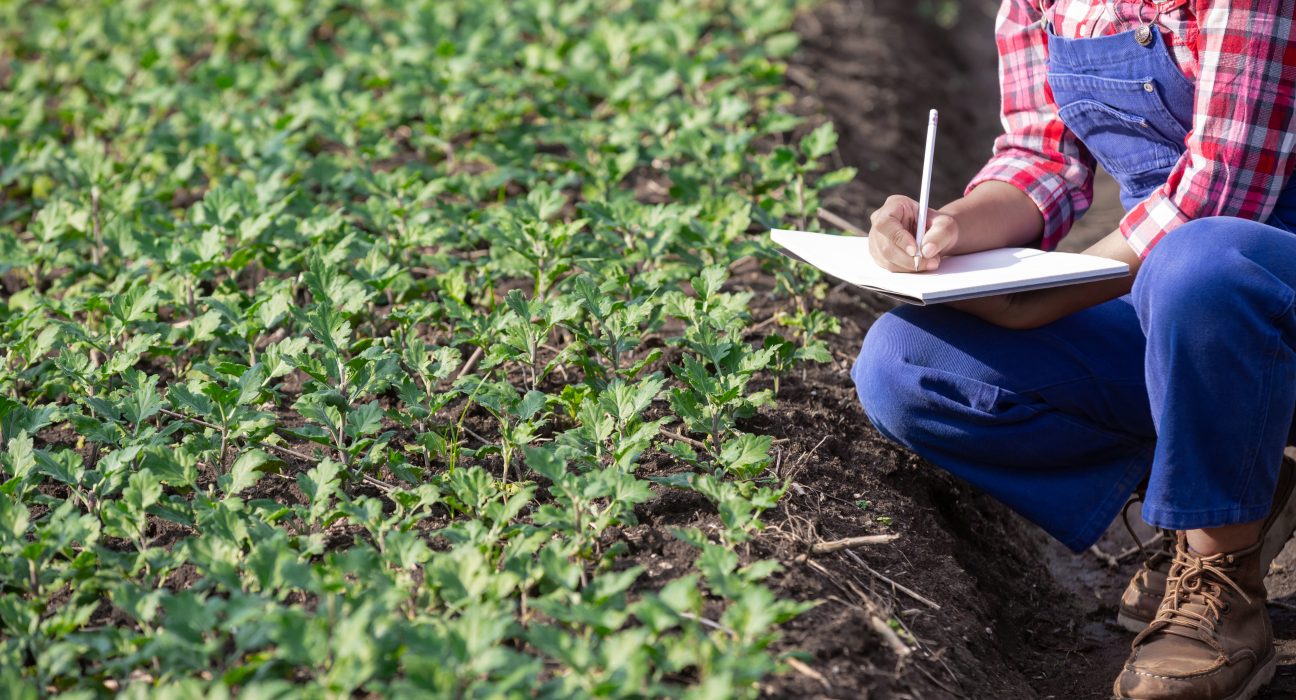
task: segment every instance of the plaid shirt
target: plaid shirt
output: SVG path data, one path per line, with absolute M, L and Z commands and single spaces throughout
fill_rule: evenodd
M 1042 243 L 1045 249 L 1053 248 L 1091 204 L 1094 158 L 1062 122 L 1046 80 L 1047 38 L 1041 19 L 1045 15 L 1060 36 L 1083 38 L 1131 30 L 1153 19 L 1172 48 L 1170 54 L 1182 72 L 1197 84 L 1192 127 L 1186 139 L 1186 150 L 1163 185 L 1125 215 L 1119 228 L 1141 258 L 1167 233 L 1187 221 L 1209 216 L 1231 216 L 1261 221 L 1267 219 L 1293 166 L 1296 138 L 1296 0 L 1170 0 L 1160 3 L 1122 0 L 1003 0 L 996 27 L 1004 133 L 995 141 L 993 157 L 967 188 L 988 180 L 1006 181 L 1022 190 L 1036 203 L 1046 220 Z

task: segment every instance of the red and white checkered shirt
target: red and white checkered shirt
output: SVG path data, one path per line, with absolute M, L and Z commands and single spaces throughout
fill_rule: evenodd
M 1042 247 L 1052 249 L 1091 204 L 1094 159 L 1062 122 L 1046 80 L 1047 36 L 1041 18 L 1050 20 L 1058 36 L 1080 38 L 1125 32 L 1155 19 L 1177 65 L 1196 85 L 1193 121 L 1184 152 L 1165 183 L 1124 216 L 1119 227 L 1136 253 L 1144 257 L 1160 238 L 1184 222 L 1208 216 L 1230 216 L 1256 220 L 1266 220 L 1296 162 L 1296 0 L 1231 2 L 1216 0 L 1171 0 L 1163 2 L 1112 0 L 1003 0 L 996 27 L 1004 133 L 995 142 L 993 156 L 967 189 L 989 180 L 1008 181 L 1030 196 L 1045 217 Z

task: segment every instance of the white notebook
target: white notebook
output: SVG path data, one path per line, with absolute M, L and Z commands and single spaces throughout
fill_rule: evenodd
M 840 280 L 914 304 L 922 305 L 1122 277 L 1129 274 L 1128 265 L 1108 258 L 1074 253 L 1050 252 L 1024 248 L 1006 248 L 944 258 L 936 271 L 917 273 L 899 273 L 887 271 L 876 264 L 869 253 L 867 237 L 838 235 L 784 230 L 771 230 L 771 239 L 782 247 L 786 254 L 805 262 Z

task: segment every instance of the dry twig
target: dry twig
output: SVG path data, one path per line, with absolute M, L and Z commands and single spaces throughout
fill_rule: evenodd
M 1096 543 L 1089 548 L 1090 553 L 1097 557 L 1102 564 L 1109 568 L 1115 569 L 1119 567 L 1119 562 L 1118 558 L 1101 549 Z
M 727 269 L 731 274 L 735 273 L 744 265 L 757 259 L 750 255 L 744 255 L 737 258 L 728 265 Z
M 689 619 L 716 630 L 724 632 L 734 639 L 740 636 L 732 629 L 710 619 L 686 612 L 682 612 L 678 614 L 684 618 Z
M 858 236 L 868 236 L 867 232 L 840 216 L 822 207 L 816 212 L 818 217 L 828 223 L 842 230 Z
M 663 429 L 659 432 L 665 437 L 688 444 L 698 449 L 707 450 L 706 445 L 702 442 L 675 432 Z
M 460 424 L 458 428 L 480 442 L 484 445 L 491 445 L 492 442 L 474 431 L 465 425 Z
M 473 351 L 456 376 L 456 381 L 460 380 L 473 369 L 480 360 L 484 353 L 483 348 L 479 345 Z
M 824 675 L 795 658 L 789 657 L 786 661 L 791 668 L 802 675 L 818 682 L 826 689 L 831 688 L 831 684 Z
M 871 567 L 860 558 L 853 551 L 845 550 L 845 553 L 849 556 L 868 573 L 893 587 L 895 589 L 906 594 L 915 600 L 929 607 L 934 610 L 940 610 L 941 606 L 937 603 L 913 590 L 878 572 Z
M 1146 540 L 1126 548 L 1114 556 L 1118 563 L 1123 563 L 1150 550 L 1157 544 L 1163 535 L 1155 534 Z
M 811 545 L 810 554 L 827 554 L 854 547 L 887 544 L 899 539 L 899 534 L 881 534 L 846 538 L 832 541 L 819 542 Z
M 806 460 L 815 454 L 820 447 L 825 443 L 829 436 L 825 435 L 812 449 L 802 454 L 794 466 L 790 476 L 797 474 Z
M 795 66 L 789 65 L 785 70 L 785 76 L 791 82 L 808 91 L 813 91 L 815 88 L 815 82 L 813 78 L 803 71 Z
M 912 650 L 887 623 L 883 618 L 884 613 L 882 608 L 860 588 L 849 581 L 845 582 L 849 590 L 839 582 L 825 567 L 813 560 L 808 560 L 807 564 L 821 573 L 845 592 L 852 595 L 858 599 L 859 603 L 856 607 L 862 608 L 871 628 L 888 644 L 896 655 L 902 659 L 910 655 Z M 829 599 L 851 607 L 849 602 L 831 595 Z
M 750 327 L 747 332 L 751 332 L 754 333 L 764 329 L 767 326 L 777 321 L 781 314 L 782 313 L 775 313 L 775 314 Z

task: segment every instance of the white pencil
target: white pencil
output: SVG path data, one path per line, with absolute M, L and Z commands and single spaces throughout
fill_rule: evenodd
M 938 122 L 938 112 L 935 108 L 929 112 L 929 120 L 925 148 L 916 232 L 916 254 L 914 258 L 914 266 L 915 272 L 919 270 L 922 257 L 922 240 L 926 224 L 929 201 L 935 142 Z

